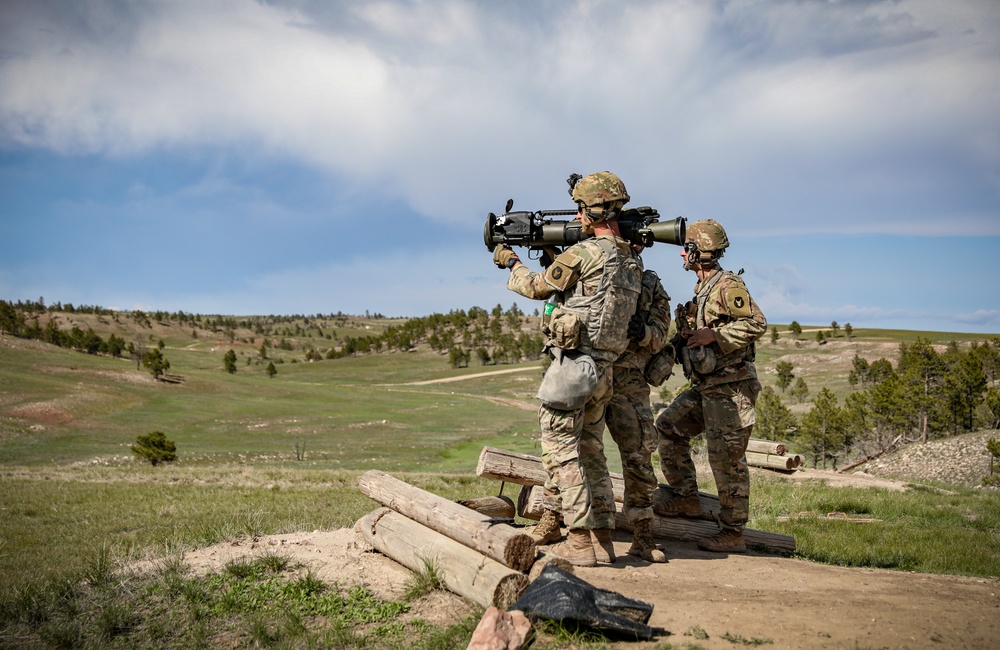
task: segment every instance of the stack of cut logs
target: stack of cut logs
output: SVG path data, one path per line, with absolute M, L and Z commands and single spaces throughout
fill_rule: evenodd
M 524 519 L 539 520 L 543 511 L 542 502 L 543 490 L 546 474 L 540 458 L 485 446 L 480 455 L 477 467 L 477 475 L 502 481 L 522 485 L 517 502 L 517 514 Z M 655 537 L 685 541 L 692 541 L 713 536 L 720 530 L 715 520 L 720 512 L 720 505 L 717 495 L 699 492 L 703 514 L 701 519 L 654 516 L 653 533 Z M 749 529 L 743 531 L 747 544 L 763 546 L 781 552 L 795 550 L 795 540 L 792 536 Z M 616 528 L 632 532 L 633 526 L 623 511 L 624 491 L 624 479 L 621 474 L 610 473 L 616 506 Z M 673 495 L 671 488 L 661 484 L 654 494 L 654 501 L 668 501 Z
M 527 572 L 535 562 L 537 554 L 534 540 L 523 531 L 463 505 L 445 499 L 377 470 L 370 470 L 359 478 L 359 487 L 363 493 L 387 507 L 376 509 L 357 522 L 356 530 L 373 548 L 419 574 L 433 568 L 448 590 L 484 607 L 494 606 L 504 610 L 515 602 L 529 583 Z
M 787 446 L 781 443 L 755 439 L 750 439 L 746 453 L 747 465 L 781 471 L 795 471 L 802 465 L 802 457 L 798 455 L 787 455 Z
M 446 588 L 476 604 L 505 610 L 519 598 L 531 579 L 541 568 L 534 540 L 523 529 L 513 526 L 514 506 L 508 497 L 491 497 L 456 503 L 395 478 L 382 471 L 370 470 L 359 478 L 359 487 L 363 493 L 383 505 L 358 521 L 355 529 L 370 546 L 417 573 L 422 573 L 433 567 Z M 538 520 L 542 514 L 541 497 L 546 475 L 540 458 L 486 446 L 480 455 L 476 475 L 521 485 L 516 511 L 523 519 Z M 712 519 L 720 510 L 718 497 L 700 492 L 705 519 L 691 519 L 654 516 L 654 537 L 687 541 L 709 537 L 718 532 L 718 526 Z M 781 551 L 794 551 L 796 542 L 792 536 L 745 529 L 747 543 Z M 616 527 L 631 532 L 634 528 L 622 511 L 624 483 L 621 474 L 611 474 L 618 509 Z M 671 498 L 670 488 L 661 485 L 654 495 L 658 500 Z

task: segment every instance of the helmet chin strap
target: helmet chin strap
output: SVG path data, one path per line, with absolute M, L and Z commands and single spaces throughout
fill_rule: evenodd
M 693 265 L 696 263 L 700 263 L 700 252 L 694 242 L 685 242 L 684 248 L 687 253 L 684 259 L 684 264 L 683 266 L 684 270 L 689 271 L 693 270 Z
M 714 265 L 720 257 L 721 258 L 724 251 L 702 251 L 692 242 L 686 242 L 685 247 L 687 255 L 684 265 L 684 269 L 688 271 L 693 270 L 694 264 L 699 264 L 704 268 L 710 265 Z
M 601 207 L 599 212 L 588 207 L 584 207 L 584 213 L 590 223 L 583 224 L 586 232 L 592 233 L 594 224 L 604 223 L 618 218 L 618 211 L 612 204 L 605 204 Z M 590 230 L 586 230 L 589 225 Z

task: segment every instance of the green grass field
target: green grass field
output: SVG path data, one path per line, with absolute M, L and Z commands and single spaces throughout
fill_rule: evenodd
M 444 356 L 427 351 L 397 352 L 309 363 L 279 363 L 276 377 L 268 378 L 251 342 L 241 346 L 237 374 L 224 373 L 222 355 L 231 347 L 178 332 L 162 332 L 175 383 L 156 382 L 133 362 L 83 354 L 21 339 L 0 338 L 0 619 L 0 627 L 41 616 L 55 621 L 59 590 L 106 565 L 108 557 L 124 560 L 168 556 L 179 549 L 207 545 L 237 536 L 350 526 L 375 505 L 357 490 L 356 479 L 366 469 L 381 469 L 450 499 L 494 495 L 498 484 L 474 477 L 475 463 L 484 444 L 539 454 L 534 394 L 542 372 L 540 363 L 452 369 Z M 795 535 L 801 558 L 834 564 L 989 577 L 1000 577 L 1000 493 L 945 486 L 924 486 L 903 493 L 791 483 L 777 479 L 753 482 L 751 527 Z M 761 343 L 757 361 L 765 385 L 774 381 L 768 373 L 777 359 L 792 359 L 814 393 L 824 386 L 846 395 L 846 371 L 856 350 L 865 356 L 890 355 L 902 335 L 863 331 L 820 347 L 806 335 L 796 343 L 783 331 L 779 344 Z M 178 462 L 156 467 L 136 461 L 128 449 L 137 436 L 160 429 L 177 444 Z M 859 528 L 811 519 L 778 521 L 779 516 L 804 511 L 840 511 L 882 520 Z M 514 371 L 441 383 L 417 383 L 497 371 Z M 608 446 L 609 464 L 615 472 L 621 467 L 613 445 Z M 672 393 L 683 381 L 674 376 L 664 392 Z M 710 477 L 704 477 L 703 490 L 715 490 Z M 91 636 L 76 629 L 69 641 Z

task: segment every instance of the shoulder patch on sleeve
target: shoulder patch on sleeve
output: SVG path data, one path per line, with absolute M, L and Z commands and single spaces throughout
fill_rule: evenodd
M 555 258 L 554 263 L 543 273 L 546 281 L 560 291 L 564 291 L 575 282 L 579 274 L 579 269 L 582 262 L 581 258 L 575 254 L 564 252 Z
M 735 284 L 726 288 L 723 293 L 723 297 L 728 312 L 730 316 L 737 318 L 749 317 L 751 314 L 750 301 L 750 297 L 747 291 L 742 285 Z

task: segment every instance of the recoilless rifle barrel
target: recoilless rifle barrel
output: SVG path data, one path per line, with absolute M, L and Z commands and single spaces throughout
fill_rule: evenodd
M 545 210 L 533 212 L 525 211 L 512 212 L 513 200 L 508 200 L 504 213 L 498 216 L 492 212 L 488 214 L 484 230 L 484 242 L 488 250 L 492 252 L 498 244 L 536 248 L 551 246 L 569 246 L 592 236 L 583 231 L 581 223 L 574 219 L 558 219 L 554 217 L 576 216 L 577 210 Z M 672 244 L 680 246 L 684 244 L 686 219 L 682 217 L 660 223 L 658 213 L 653 207 L 643 206 L 624 210 L 618 218 L 618 224 L 622 237 L 633 244 L 649 247 L 656 242 Z

